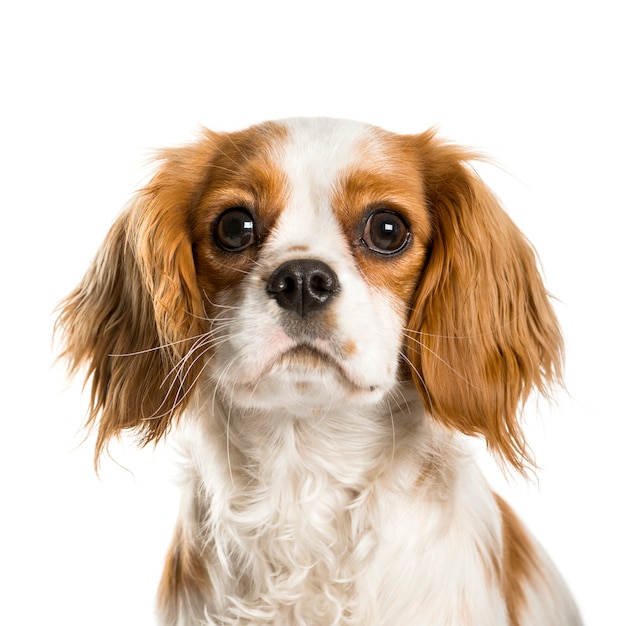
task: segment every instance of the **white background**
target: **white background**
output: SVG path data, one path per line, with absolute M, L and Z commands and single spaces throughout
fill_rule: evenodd
M 623 275 L 624 68 L 623 21 L 617 1 L 382 2 L 235 2 L 73 2 L 6 2 L 0 10 L 0 194 L 2 385 L 0 409 L 0 624 L 150 626 L 153 596 L 176 514 L 177 499 L 164 449 L 138 451 L 128 443 L 113 450 L 119 465 L 107 460 L 98 480 L 91 465 L 92 439 L 82 445 L 78 430 L 87 407 L 78 382 L 66 384 L 62 367 L 52 368 L 51 335 L 54 305 L 77 283 L 116 214 L 149 172 L 144 166 L 155 148 L 187 142 L 201 125 L 231 131 L 265 119 L 296 115 L 324 115 L 362 119 L 399 132 L 417 132 L 437 124 L 443 136 L 488 152 L 500 166 L 480 170 L 540 252 L 549 289 L 560 299 L 557 307 L 568 343 L 567 388 L 556 407 L 527 408 L 528 435 L 540 465 L 539 484 L 502 480 L 487 462 L 488 474 L 544 543 L 568 579 L 590 625 L 623 625 L 624 541 Z

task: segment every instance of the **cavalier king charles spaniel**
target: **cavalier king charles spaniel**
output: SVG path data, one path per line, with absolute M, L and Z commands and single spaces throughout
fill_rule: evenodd
M 438 139 L 434 132 L 403 136 L 356 122 L 325 119 L 294 119 L 264 123 L 233 134 L 205 131 L 196 143 L 163 152 L 158 171 L 114 224 L 84 279 L 62 304 L 58 322 L 71 372 L 83 368 L 92 388 L 88 424 L 97 431 L 96 460 L 122 431 L 134 431 L 142 443 L 159 441 L 175 427 L 185 458 L 181 511 L 158 591 L 158 617 L 164 626 L 234 625 L 371 626 L 570 626 L 582 624 L 574 602 L 556 569 L 510 508 L 485 482 L 466 438 L 480 436 L 494 455 L 523 474 L 533 465 L 518 415 L 532 390 L 545 394 L 562 376 L 562 338 L 531 247 L 469 164 L 477 155 Z

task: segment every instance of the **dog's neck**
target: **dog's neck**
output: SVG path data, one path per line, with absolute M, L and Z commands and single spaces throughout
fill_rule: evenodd
M 425 416 L 422 404 L 414 388 L 407 385 L 378 405 L 365 408 L 341 407 L 306 420 L 294 416 L 283 408 L 272 411 L 255 411 L 243 410 L 212 398 L 211 403 L 205 402 L 196 411 L 188 441 L 187 456 L 195 467 L 193 472 L 202 484 L 201 493 L 209 493 L 216 485 L 226 498 L 250 498 L 254 500 L 297 502 L 315 495 L 316 491 L 334 492 L 344 505 L 349 498 L 358 498 L 375 484 L 387 484 L 392 489 L 411 489 L 425 475 L 431 478 L 434 468 L 439 484 L 450 465 L 449 457 L 454 455 L 455 444 L 451 433 L 438 427 Z
M 388 522 L 383 504 L 422 490 L 442 502 L 442 492 L 450 488 L 456 474 L 448 440 L 430 425 L 415 394 L 408 389 L 394 396 L 402 401 L 388 401 L 366 411 L 347 408 L 329 412 L 315 420 L 302 421 L 285 412 L 251 412 L 220 405 L 211 416 L 198 409 L 188 452 L 192 466 L 181 512 L 191 537 L 212 537 L 214 553 L 240 597 L 253 598 L 266 594 L 287 604 L 290 598 L 320 598 L 329 585 L 344 587 L 342 594 L 352 602 L 354 614 L 366 614 L 363 597 L 355 594 L 355 582 L 374 556 Z M 428 483 L 436 486 L 436 490 L 428 490 Z M 333 611 L 330 601 L 325 611 Z
M 362 489 L 383 472 L 423 428 L 424 416 L 423 407 L 416 393 L 408 386 L 376 406 L 334 406 L 325 411 L 317 411 L 303 420 L 300 407 L 296 413 L 285 407 L 268 410 L 247 410 L 221 402 L 215 408 L 215 415 L 206 420 L 202 412 L 198 412 L 196 423 L 205 434 L 205 442 L 219 454 L 224 456 L 232 479 L 240 478 L 242 488 L 254 482 L 272 484 L 300 476 L 326 475 L 331 481 L 351 489 Z

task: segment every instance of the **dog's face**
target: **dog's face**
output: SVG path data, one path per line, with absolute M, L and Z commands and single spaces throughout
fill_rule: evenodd
M 474 155 L 437 139 L 433 133 L 398 135 L 359 123 L 318 119 L 266 123 L 237 133 L 207 133 L 193 145 L 165 152 L 161 168 L 114 225 L 82 284 L 64 301 L 59 323 L 65 332 L 66 353 L 74 370 L 85 363 L 92 383 L 91 425 L 98 425 L 98 455 L 109 440 L 125 429 L 137 430 L 146 441 L 159 439 L 199 392 L 208 391 L 229 407 L 280 411 L 298 419 L 345 408 L 380 407 L 399 382 L 412 380 L 431 418 L 465 434 L 482 435 L 493 450 L 521 469 L 527 454 L 516 413 L 534 387 L 541 391 L 560 375 L 561 336 L 531 248 L 483 183 L 465 163 Z
M 266 128 L 262 142 L 252 133 L 237 135 L 216 154 L 212 166 L 219 175 L 210 177 L 193 214 L 194 262 L 210 325 L 211 354 L 206 369 L 221 392 L 231 403 L 250 408 L 284 408 L 301 417 L 339 407 L 377 403 L 396 385 L 408 313 L 418 277 L 425 261 L 431 234 L 431 222 L 415 156 L 396 138 L 361 124 L 300 120 Z

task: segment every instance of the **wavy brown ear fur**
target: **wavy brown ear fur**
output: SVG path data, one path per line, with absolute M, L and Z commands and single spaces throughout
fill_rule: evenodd
M 522 472 L 532 463 L 518 420 L 518 414 L 533 388 L 547 395 L 550 384 L 561 381 L 563 343 L 557 321 L 538 270 L 534 250 L 500 206 L 493 194 L 465 163 L 475 156 L 457 147 L 441 143 L 431 131 L 411 138 L 422 160 L 421 167 L 434 229 L 429 258 L 419 282 L 409 326 L 412 338 L 408 346 L 408 357 L 414 367 L 414 378 L 425 403 L 437 420 L 468 435 L 482 435 L 491 449 Z
M 202 303 L 196 280 L 189 230 L 189 213 L 203 182 L 213 143 L 208 133 L 203 140 L 189 147 L 165 152 L 159 171 L 112 227 L 92 265 L 79 285 L 61 304 L 56 329 L 63 335 L 64 349 L 61 356 L 68 360 L 71 374 L 86 365 L 86 379 L 91 381 L 91 402 L 87 426 L 97 428 L 96 461 L 110 439 L 127 429 L 134 429 L 144 443 L 161 438 L 187 404 L 193 387 L 203 366 L 199 337 L 205 330 Z

